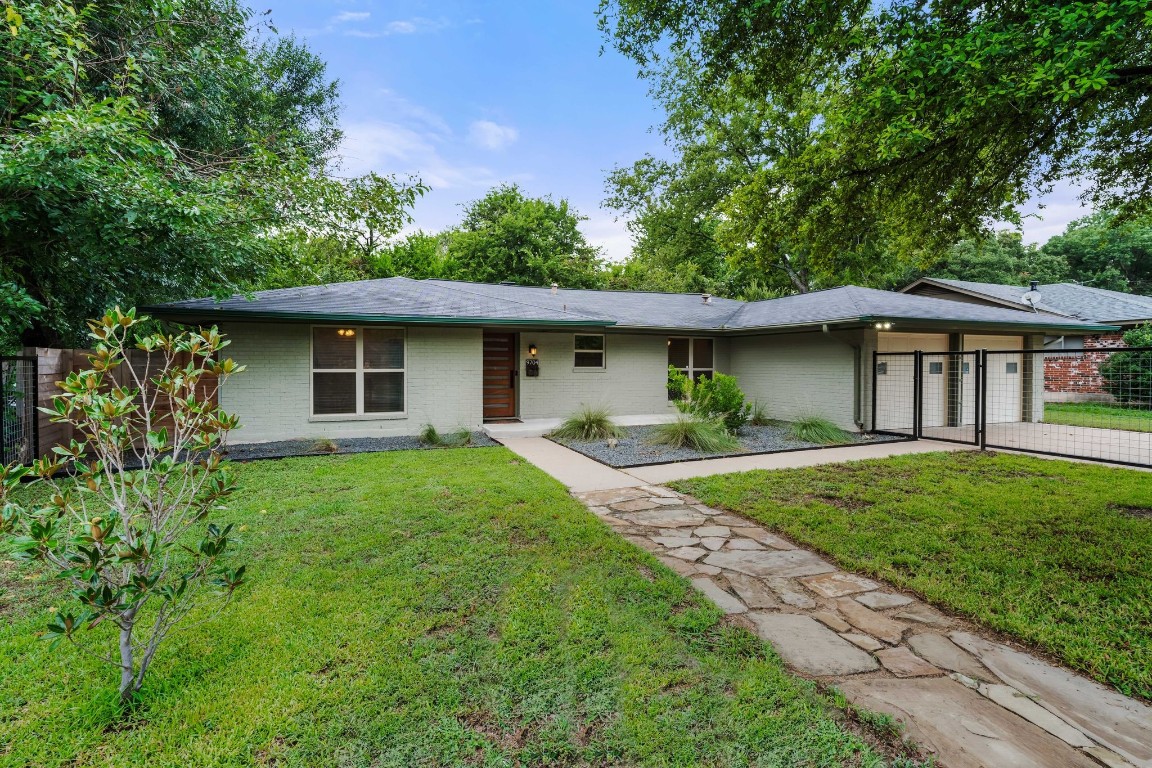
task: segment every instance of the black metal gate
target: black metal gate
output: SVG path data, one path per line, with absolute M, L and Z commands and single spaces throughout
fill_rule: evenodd
M 992 448 L 1152 468 L 1152 348 L 1128 348 L 983 350 L 963 352 L 922 352 L 875 353 L 872 380 L 872 431 Z
M 0 356 L 0 464 L 7 465 L 12 463 L 29 464 L 39 455 L 37 404 L 38 397 L 37 384 L 38 377 L 37 358 L 29 356 Z

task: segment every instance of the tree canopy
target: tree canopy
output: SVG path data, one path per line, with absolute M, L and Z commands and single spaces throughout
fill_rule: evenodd
M 1066 278 L 1098 288 L 1152 295 L 1152 220 L 1116 221 L 1113 213 L 1100 212 L 1073 222 L 1064 234 L 1051 238 L 1043 247 L 1043 254 L 1067 264 Z
M 324 198 L 332 159 L 339 141 L 337 87 L 326 75 L 324 63 L 293 38 L 278 36 L 236 0 L 128 0 L 70 5 L 49 0 L 4 0 L 5 30 L 0 42 L 0 277 L 44 308 L 25 342 L 71 344 L 82 342 L 85 318 L 101 315 L 106 307 L 222 293 L 244 286 L 276 262 L 268 233 L 285 228 Z
M 1147 212 L 1152 201 L 1149 84 L 1152 80 L 1152 12 L 1145 1 L 1007 0 L 1003 2 L 894 0 L 880 5 L 864 0 L 601 0 L 600 24 L 614 47 L 634 60 L 670 117 L 663 130 L 682 155 L 683 125 L 696 126 L 693 144 L 720 143 L 729 159 L 742 157 L 731 135 L 753 134 L 774 151 L 745 153 L 749 173 L 717 202 L 730 257 L 740 259 L 742 246 L 770 270 L 777 249 L 840 282 L 880 279 L 899 263 L 930 262 L 958 240 L 985 235 L 995 222 L 1018 222 L 1018 205 L 1061 179 L 1076 179 L 1094 207 L 1130 217 Z

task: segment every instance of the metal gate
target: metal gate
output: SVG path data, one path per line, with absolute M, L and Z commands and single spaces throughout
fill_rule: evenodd
M 872 388 L 872 431 L 1007 450 L 1152 468 L 1152 348 L 1097 348 L 1077 350 L 1023 349 L 935 353 L 928 352 L 874 353 Z
M 38 394 L 37 387 L 38 371 L 36 358 L 29 356 L 0 356 L 0 464 L 7 465 L 12 463 L 29 464 L 39 455 L 37 406 Z
M 916 352 L 874 353 L 872 392 L 873 431 L 975 445 L 979 445 L 983 369 L 979 352 Z

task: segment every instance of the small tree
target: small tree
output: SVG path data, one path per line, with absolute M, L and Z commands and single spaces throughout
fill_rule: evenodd
M 136 336 L 145 318 L 115 309 L 88 326 L 97 344 L 88 369 L 68 375 L 49 412 L 53 422 L 70 425 L 78 438 L 28 467 L 0 467 L 0 534 L 12 542 L 17 557 L 44 562 L 70 583 L 77 608 L 54 612 L 44 638 L 59 642 L 65 639 L 85 648 L 81 638 L 104 622 L 117 628 L 117 652 L 96 656 L 120 668 L 120 700 L 126 704 L 140 688 L 159 645 L 214 585 L 223 595 L 222 609 L 243 580 L 244 566 L 229 571 L 221 565 L 233 526 L 206 522 L 234 490 L 234 482 L 222 460 L 228 432 L 237 426 L 237 419 L 214 405 L 220 382 L 244 368 L 217 355 L 228 343 L 216 328 L 172 335 L 153 333 Z M 45 494 L 13 494 L 22 478 L 31 476 L 49 488 Z
M 1152 351 L 1116 352 L 1098 368 L 1103 380 L 1103 388 L 1121 404 L 1138 407 L 1152 408 Z M 1124 342 L 1129 347 L 1152 347 L 1152 323 L 1133 328 L 1124 334 Z

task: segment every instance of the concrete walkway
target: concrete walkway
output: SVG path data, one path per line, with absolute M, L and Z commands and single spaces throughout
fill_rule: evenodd
M 799 547 L 743 517 L 717 510 L 655 483 L 681 478 L 755 469 L 772 469 L 940 450 L 962 450 L 966 447 L 928 441 L 866 445 L 822 450 L 730 458 L 616 470 L 542 438 L 504 438 L 504 445 L 561 481 L 605 523 L 685 577 L 723 611 L 771 644 L 794 673 L 835 685 L 857 706 L 891 715 L 904 724 L 907 735 L 934 754 L 945 768 L 1053 768 L 1152 768 L 1152 708 L 1093 681 L 995 639 L 971 623 L 943 613 L 914 597 L 871 579 L 845 572 L 815 553 Z

